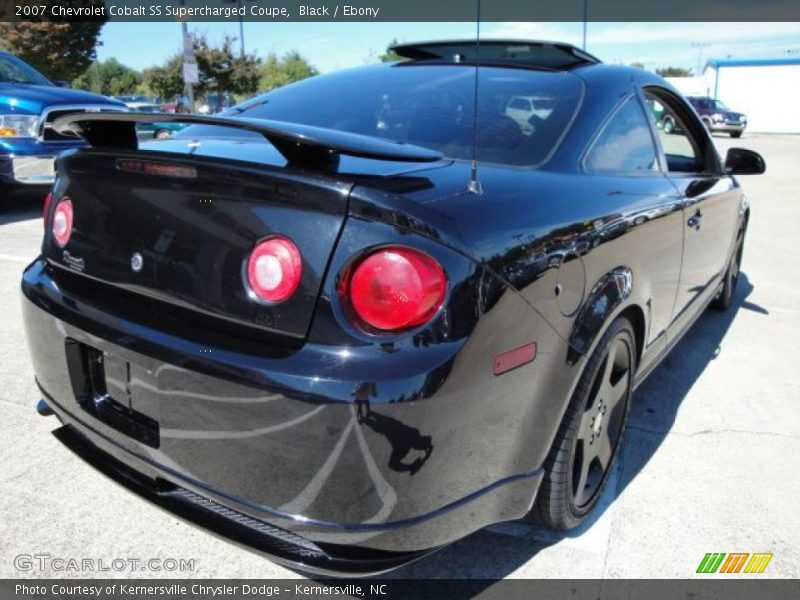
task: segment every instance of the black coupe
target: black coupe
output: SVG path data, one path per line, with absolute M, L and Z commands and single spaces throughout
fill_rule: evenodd
M 409 43 L 395 48 L 407 60 L 318 76 L 251 99 L 215 117 L 86 113 L 63 116 L 53 125 L 61 132 L 81 135 L 90 145 L 62 154 L 46 212 L 43 251 L 23 275 L 24 317 L 44 414 L 54 412 L 65 425 L 57 434 L 71 449 L 142 496 L 293 566 L 317 572 L 375 573 L 397 566 L 493 523 L 528 517 L 559 530 L 580 524 L 598 501 L 622 438 L 632 393 L 709 305 L 723 310 L 732 302 L 750 210 L 735 175 L 764 172 L 760 155 L 732 148 L 723 163 L 696 112 L 665 80 L 641 69 L 607 65 L 569 45 L 527 41 Z M 143 120 L 181 121 L 192 125 L 166 141 L 138 143 L 135 128 Z M 680 135 L 664 135 L 651 115 L 656 102 L 680 125 Z

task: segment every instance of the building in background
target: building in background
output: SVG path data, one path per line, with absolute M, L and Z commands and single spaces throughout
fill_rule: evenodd
M 800 111 L 796 105 L 800 94 L 800 58 L 780 58 L 776 59 L 712 59 L 707 62 L 702 75 L 693 77 L 667 77 L 666 80 L 685 96 L 706 96 L 721 100 L 734 111 L 745 113 L 748 120 L 747 132 L 788 133 L 800 133 Z
M 776 59 L 712 59 L 707 62 L 703 74 L 704 86 L 710 97 L 721 100 L 733 110 L 746 113 L 748 121 L 747 132 L 800 133 L 800 111 L 797 106 L 800 93 L 800 58 L 780 58 Z

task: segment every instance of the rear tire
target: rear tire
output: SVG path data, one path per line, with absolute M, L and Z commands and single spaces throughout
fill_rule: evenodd
M 710 305 L 713 309 L 721 311 L 727 310 L 732 303 L 739 276 L 739 272 L 743 253 L 744 241 L 744 229 L 738 235 L 735 247 L 725 272 L 723 285 L 722 289 Z
M 571 400 L 545 464 L 545 475 L 529 517 L 551 528 L 561 530 L 574 528 L 583 522 L 601 497 L 621 442 L 628 414 L 636 363 L 635 333 L 631 324 L 625 317 L 620 317 L 613 322 L 601 339 L 586 365 Z

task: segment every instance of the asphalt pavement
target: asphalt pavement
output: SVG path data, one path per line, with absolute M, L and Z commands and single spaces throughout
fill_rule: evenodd
M 734 577 L 800 577 L 800 476 L 800 370 L 793 341 L 800 339 L 800 184 L 800 136 L 747 134 L 740 140 L 715 137 L 721 152 L 733 145 L 754 149 L 765 157 L 768 171 L 764 176 L 740 178 L 753 207 L 735 305 L 726 313 L 708 312 L 637 392 L 620 458 L 594 518 L 579 530 L 560 535 L 523 523 L 506 523 L 471 535 L 424 560 L 397 571 L 394 577 L 447 577 L 692 578 L 706 552 L 768 552 L 774 555 L 763 575 L 730 575 Z M 48 554 L 52 558 L 92 559 L 96 567 L 119 558 L 194 560 L 191 572 L 147 568 L 141 572 L 107 571 L 102 576 L 241 578 L 301 577 L 257 554 L 186 523 L 132 495 L 75 457 L 51 434 L 59 426 L 55 418 L 40 418 L 33 409 L 38 396 L 24 338 L 18 285 L 23 267 L 37 255 L 42 235 L 41 197 L 0 198 L 0 529 L 0 577 L 93 577 L 100 573 L 63 571 L 53 567 L 28 569 L 18 555 Z

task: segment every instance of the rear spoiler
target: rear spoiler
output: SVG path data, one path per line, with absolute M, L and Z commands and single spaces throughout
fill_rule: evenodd
M 269 120 L 173 114 L 125 113 L 76 113 L 56 119 L 52 126 L 58 133 L 78 135 L 94 147 L 112 148 L 134 150 L 138 148 L 136 123 L 180 123 L 219 126 L 249 131 L 263 135 L 287 160 L 292 165 L 326 170 L 335 168 L 340 154 L 379 160 L 409 162 L 434 162 L 444 157 L 440 152 L 417 146 L 375 137 L 294 123 Z

